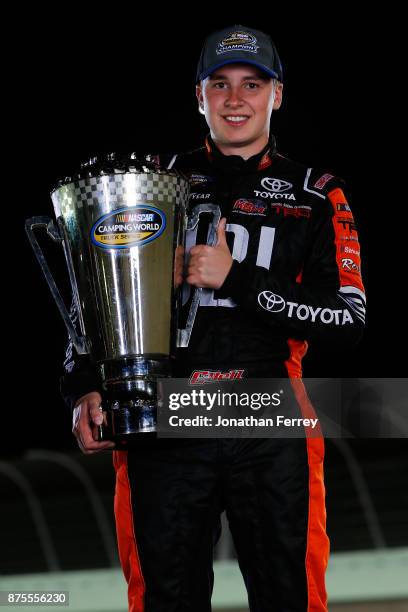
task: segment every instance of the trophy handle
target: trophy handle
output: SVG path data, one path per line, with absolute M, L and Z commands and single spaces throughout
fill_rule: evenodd
M 55 225 L 52 219 L 47 216 L 36 216 L 25 220 L 25 229 L 32 248 L 42 270 L 56 304 L 65 324 L 69 335 L 78 354 L 88 354 L 89 350 L 87 340 L 85 336 L 79 336 L 72 322 L 68 311 L 65 305 L 54 279 L 43 252 L 36 238 L 34 230 L 38 228 L 46 229 L 47 234 L 55 242 L 65 244 L 59 230 Z M 73 277 L 69 269 L 71 284 Z
M 216 232 L 221 216 L 221 212 L 218 205 L 210 203 L 204 203 L 195 207 L 192 216 L 188 219 L 187 226 L 187 230 L 195 228 L 199 221 L 199 217 L 201 213 L 213 213 L 213 219 L 208 231 L 207 240 L 207 245 L 215 246 L 217 238 Z M 188 347 L 192 331 L 199 305 L 202 293 L 205 291 L 213 291 L 211 290 L 197 287 L 194 292 L 187 318 L 186 327 L 178 330 L 177 339 L 177 347 L 183 348 Z

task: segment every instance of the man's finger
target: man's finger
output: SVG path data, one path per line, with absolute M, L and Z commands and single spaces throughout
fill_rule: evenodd
M 226 219 L 224 216 L 220 221 L 217 228 L 217 246 L 227 246 L 228 248 L 226 237 L 226 233 L 225 229 L 226 225 Z
M 87 453 L 101 451 L 99 450 L 111 449 L 115 447 L 115 442 L 108 440 L 99 442 L 93 438 L 93 434 L 90 429 L 86 431 L 82 428 L 73 432 L 76 437 L 82 452 Z
M 208 245 L 203 244 L 199 244 L 194 246 L 190 249 L 189 254 L 190 259 L 193 258 L 198 255 L 209 254 L 207 253 L 211 252 L 212 247 Z
M 101 425 L 103 421 L 103 417 L 102 406 L 97 404 L 93 404 L 89 409 L 89 414 L 92 422 L 96 425 Z
M 115 447 L 114 443 L 102 442 L 98 443 L 98 447 L 86 447 L 82 445 L 84 444 L 79 443 L 80 448 L 83 454 L 94 454 L 101 451 L 106 450 L 111 450 L 115 448 Z
M 99 442 L 94 440 L 91 429 L 89 427 L 81 427 L 78 433 L 78 436 L 81 442 L 84 452 L 103 450 L 103 449 L 112 448 L 116 445 L 111 441 L 107 441 Z

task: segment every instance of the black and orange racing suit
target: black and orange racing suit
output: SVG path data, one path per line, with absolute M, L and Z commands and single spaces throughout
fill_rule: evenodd
M 219 535 L 219 514 L 225 509 L 252 612 L 327 610 L 327 600 L 324 577 L 329 553 L 329 541 L 326 532 L 325 490 L 323 476 L 324 442 L 322 436 L 292 439 L 144 439 L 131 451 L 113 451 L 117 477 L 115 508 L 120 559 L 128 583 L 129 605 L 132 612 L 208 612 L 211 608 L 213 546 Z M 234 263 L 220 291 L 204 291 L 188 348 L 178 349 L 176 375 L 188 377 L 194 372 L 243 370 L 247 377 L 292 377 L 300 415 L 314 413 L 301 382 L 301 361 L 307 350 L 307 341 L 318 337 L 332 343 L 355 344 L 361 336 L 365 315 L 365 298 L 360 269 L 360 250 L 355 225 L 341 178 L 297 163 L 278 153 L 273 135 L 260 153 L 246 160 L 239 156 L 222 154 L 208 135 L 203 148 L 175 156 L 162 156 L 161 163 L 183 171 L 191 182 L 190 211 L 208 202 L 218 205 L 222 217 L 227 217 L 226 235 Z M 99 388 L 94 370 L 88 369 L 70 354 L 66 363 L 71 372 L 63 378 L 62 391 L 69 405 L 86 392 Z M 203 213 L 201 224 L 187 235 L 187 248 L 206 241 L 208 221 Z M 190 287 L 184 286 L 185 308 L 189 307 Z

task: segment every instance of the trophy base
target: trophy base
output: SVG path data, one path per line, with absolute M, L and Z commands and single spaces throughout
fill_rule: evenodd
M 155 432 L 157 429 L 157 415 L 156 404 L 138 399 L 130 399 L 126 401 L 121 401 L 106 402 L 105 406 L 107 410 L 107 428 L 111 433 L 113 438 L 118 438 L 135 434 Z
M 157 379 L 169 376 L 170 370 L 169 359 L 156 356 L 147 358 L 135 356 L 103 363 L 103 371 L 105 377 L 104 388 L 106 392 L 102 405 L 103 409 L 106 413 L 106 425 L 99 428 L 98 433 L 98 441 L 109 440 L 116 441 L 120 447 L 129 443 L 142 434 L 150 434 L 157 431 L 157 404 L 159 400 L 157 393 Z

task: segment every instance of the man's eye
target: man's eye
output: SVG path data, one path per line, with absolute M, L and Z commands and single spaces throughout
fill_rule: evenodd
M 220 86 L 224 86 L 225 84 L 225 82 L 217 82 L 219 83 L 215 83 L 214 86 L 215 87 Z
M 251 82 L 247 83 L 248 88 L 253 89 L 257 88 L 260 86 L 256 83 L 254 82 Z

